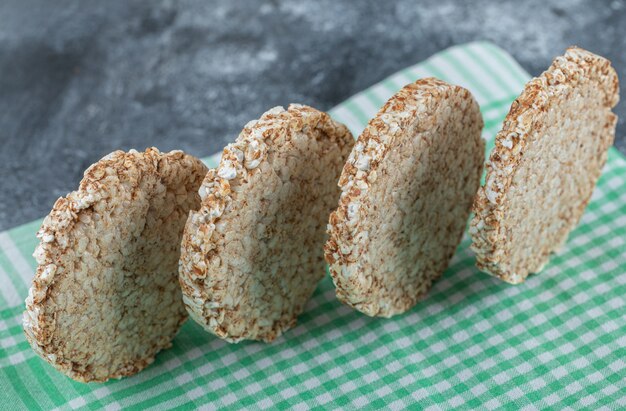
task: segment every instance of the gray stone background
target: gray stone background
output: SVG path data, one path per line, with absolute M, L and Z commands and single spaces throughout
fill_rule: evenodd
M 542 72 L 569 45 L 575 44 L 610 58 L 623 80 L 626 76 L 626 3 L 622 0 L 600 1 L 487 1 L 457 2 L 449 0 L 409 1 L 218 1 L 38 0 L 2 0 L 0 10 L 0 230 L 46 215 L 56 198 L 76 188 L 86 167 L 114 149 L 143 148 L 154 145 L 162 150 L 181 149 L 198 156 L 210 155 L 235 138 L 244 124 L 271 107 L 299 101 L 325 110 L 398 70 L 418 62 L 448 46 L 475 40 L 490 40 L 509 51 L 533 76 Z M 616 146 L 626 153 L 626 110 L 623 103 L 616 109 L 620 117 Z

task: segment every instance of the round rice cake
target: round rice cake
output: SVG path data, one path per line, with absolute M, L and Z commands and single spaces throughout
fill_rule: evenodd
M 26 302 L 23 324 L 27 340 L 39 355 L 59 370 L 74 379 L 83 382 L 104 381 L 134 374 L 149 365 L 160 350 L 171 346 L 171 341 L 187 316 L 182 300 L 177 273 L 182 232 L 189 210 L 199 207 L 200 199 L 197 191 L 207 170 L 200 160 L 179 151 L 164 153 L 150 147 L 145 153 L 116 151 L 105 157 L 86 170 L 78 190 L 58 199 L 37 234 L 41 241 L 34 254 L 38 265 Z
M 191 316 L 208 331 L 230 342 L 246 339 L 271 341 L 295 324 L 296 320 L 325 272 L 322 249 L 325 239 L 325 222 L 340 194 L 335 182 L 355 141 L 346 127 L 332 120 L 327 114 L 306 106 L 293 104 L 286 110 L 276 107 L 263 114 L 259 120 L 248 123 L 235 141 L 224 149 L 219 166 L 208 173 L 200 189 L 202 204 L 199 211 L 190 213 L 183 237 L 180 270 L 180 280 L 187 309 Z
M 484 158 L 484 142 L 481 137 L 483 122 L 478 105 L 469 91 L 434 78 L 426 78 L 405 86 L 386 103 L 361 134 L 343 170 L 339 183 L 342 192 L 338 207 L 330 216 L 328 230 L 330 237 L 325 247 L 325 255 L 339 300 L 370 316 L 389 317 L 407 311 L 428 291 L 432 284 L 444 271 L 461 239 L 468 218 L 473 197 L 479 185 Z
M 578 222 L 589 200 L 607 157 L 607 151 L 613 142 L 617 116 L 610 111 L 618 102 L 618 78 L 609 61 L 580 48 L 572 47 L 567 50 L 564 56 L 557 57 L 547 71 L 530 81 L 512 105 L 501 131 L 497 134 L 487 167 L 486 183 L 478 192 L 474 206 L 475 216 L 471 223 L 470 230 L 478 268 L 514 285 L 523 282 L 529 274 L 539 272 L 548 261 L 550 255 L 566 241 L 569 232 Z

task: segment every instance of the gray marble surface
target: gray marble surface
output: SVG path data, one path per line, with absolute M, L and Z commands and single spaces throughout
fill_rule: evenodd
M 509 51 L 531 74 L 538 74 L 569 45 L 575 44 L 610 58 L 622 78 L 626 79 L 626 3 L 622 1 L 489 1 L 457 2 L 448 0 L 410 1 L 340 1 L 330 0 L 282 1 L 186 1 L 2 0 L 0 8 L 0 230 L 46 215 L 56 198 L 76 188 L 85 168 L 112 150 L 156 146 L 162 150 L 182 149 L 198 156 L 210 155 L 235 138 L 244 124 L 271 107 L 299 101 L 325 110 L 398 70 L 415 63 L 448 46 L 475 40 L 489 40 Z M 623 103 L 616 109 L 620 117 L 616 146 L 626 153 L 626 110 Z

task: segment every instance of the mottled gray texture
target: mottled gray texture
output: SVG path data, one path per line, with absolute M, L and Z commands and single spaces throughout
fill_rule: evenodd
M 621 78 L 626 79 L 626 9 L 625 1 L 477 1 L 464 3 L 448 0 L 382 2 L 378 1 L 342 2 L 327 0 L 253 2 L 181 1 L 45 1 L 3 0 L 0 9 L 0 230 L 46 215 L 56 198 L 76 188 L 85 168 L 112 150 L 157 146 L 161 151 L 179 148 L 201 157 L 213 153 L 235 138 L 246 122 L 273 106 L 299 102 L 326 109 L 395 72 L 449 46 L 474 40 L 490 40 L 507 50 L 532 74 L 540 74 L 568 45 L 578 45 L 611 59 Z M 626 153 L 626 111 L 623 103 L 616 109 L 620 116 L 616 145 Z

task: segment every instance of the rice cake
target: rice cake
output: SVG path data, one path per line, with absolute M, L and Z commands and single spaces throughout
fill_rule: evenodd
M 474 206 L 474 216 L 470 229 L 478 268 L 509 283 L 516 284 L 523 282 L 529 274 L 539 272 L 556 250 L 565 242 L 570 231 L 578 223 L 589 200 L 607 157 L 607 151 L 613 142 L 617 117 L 611 110 L 619 100 L 618 76 L 608 60 L 576 47 L 567 50 L 564 56 L 557 57 L 547 71 L 530 81 L 512 105 L 501 130 L 497 135 L 487 166 L 486 184 L 478 191 Z
M 38 233 L 40 243 L 34 253 L 38 266 L 26 303 L 23 324 L 27 339 L 35 351 L 57 369 L 79 382 L 104 381 L 134 374 L 149 365 L 160 350 L 169 347 L 174 336 L 187 316 L 182 300 L 177 273 L 182 232 L 189 210 L 199 207 L 200 199 L 197 191 L 207 170 L 200 160 L 179 151 L 164 153 L 152 148 L 143 153 L 132 150 L 127 153 L 120 151 L 113 152 L 87 169 L 77 191 L 57 200 Z
M 483 123 L 478 105 L 469 91 L 434 78 L 426 78 L 405 86 L 385 104 L 359 137 L 339 180 L 342 194 L 337 209 L 331 214 L 328 227 L 329 239 L 325 247 L 325 255 L 339 300 L 370 316 L 389 317 L 407 311 L 428 291 L 432 283 L 442 274 L 461 239 L 468 218 L 473 197 L 479 185 L 484 158 L 484 142 L 481 137 Z
M 199 211 L 190 213 L 183 238 L 180 271 L 180 280 L 187 309 L 192 317 L 208 331 L 230 342 L 246 339 L 272 341 L 283 332 L 292 327 L 325 272 L 322 249 L 325 239 L 325 222 L 340 194 L 335 183 L 355 141 L 346 127 L 330 119 L 327 114 L 306 106 L 293 104 L 286 110 L 280 107 L 269 110 L 259 120 L 248 123 L 234 143 L 224 149 L 219 166 L 209 172 L 200 189 L 202 205 Z

